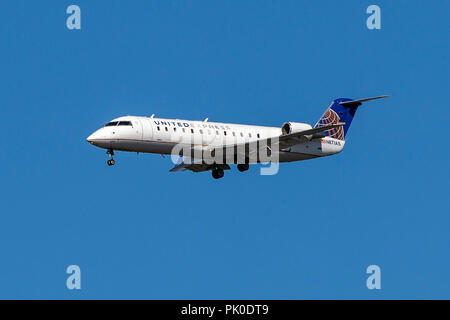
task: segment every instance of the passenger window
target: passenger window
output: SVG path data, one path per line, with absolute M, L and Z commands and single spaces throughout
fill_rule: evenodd
M 257 137 L 258 138 L 260 138 L 260 134 L 258 132 Z
M 203 130 L 200 129 L 200 134 L 203 134 Z
M 251 133 L 249 133 L 249 137 L 251 138 Z
M 174 126 L 173 130 L 174 128 L 174 132 L 176 132 L 176 128 Z
M 235 136 L 235 132 L 232 132 L 233 138 Z
M 160 131 L 160 127 L 158 126 L 157 125 L 157 130 Z
M 191 129 L 191 133 L 193 134 L 194 133 L 194 129 Z
M 165 129 L 166 133 L 168 130 L 168 128 L 166 126 Z
M 219 131 L 216 130 L 216 135 L 219 135 Z
M 185 128 L 182 128 L 183 133 L 185 133 Z
M 240 131 L 240 136 L 243 137 L 243 133 L 241 132 Z
M 225 130 L 224 133 L 225 137 L 227 134 L 227 132 Z

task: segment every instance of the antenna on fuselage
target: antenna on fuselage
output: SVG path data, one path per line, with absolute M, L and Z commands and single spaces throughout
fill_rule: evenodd
M 154 118 L 155 113 L 154 115 L 153 113 L 150 117 L 150 118 Z
M 209 118 L 205 118 L 203 122 L 207 122 Z

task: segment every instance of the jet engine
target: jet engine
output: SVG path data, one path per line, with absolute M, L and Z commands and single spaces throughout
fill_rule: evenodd
M 307 130 L 312 129 L 312 125 L 305 123 L 287 122 L 282 125 L 282 134 L 284 135 L 299 132 Z

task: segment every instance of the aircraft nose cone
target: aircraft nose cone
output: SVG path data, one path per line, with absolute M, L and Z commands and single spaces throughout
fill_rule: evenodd
M 89 136 L 86 139 L 87 142 L 91 144 L 94 144 L 95 140 L 96 139 L 98 135 L 95 132 L 93 133 Z
M 108 136 L 104 131 L 103 129 L 99 129 L 86 138 L 86 141 L 92 145 L 97 147 L 104 148 L 110 148 L 111 142 L 111 141 Z

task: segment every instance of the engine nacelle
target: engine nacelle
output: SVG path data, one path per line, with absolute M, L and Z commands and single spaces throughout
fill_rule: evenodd
M 282 125 L 282 134 L 284 135 L 299 132 L 307 130 L 312 129 L 312 125 L 305 123 L 287 122 Z

